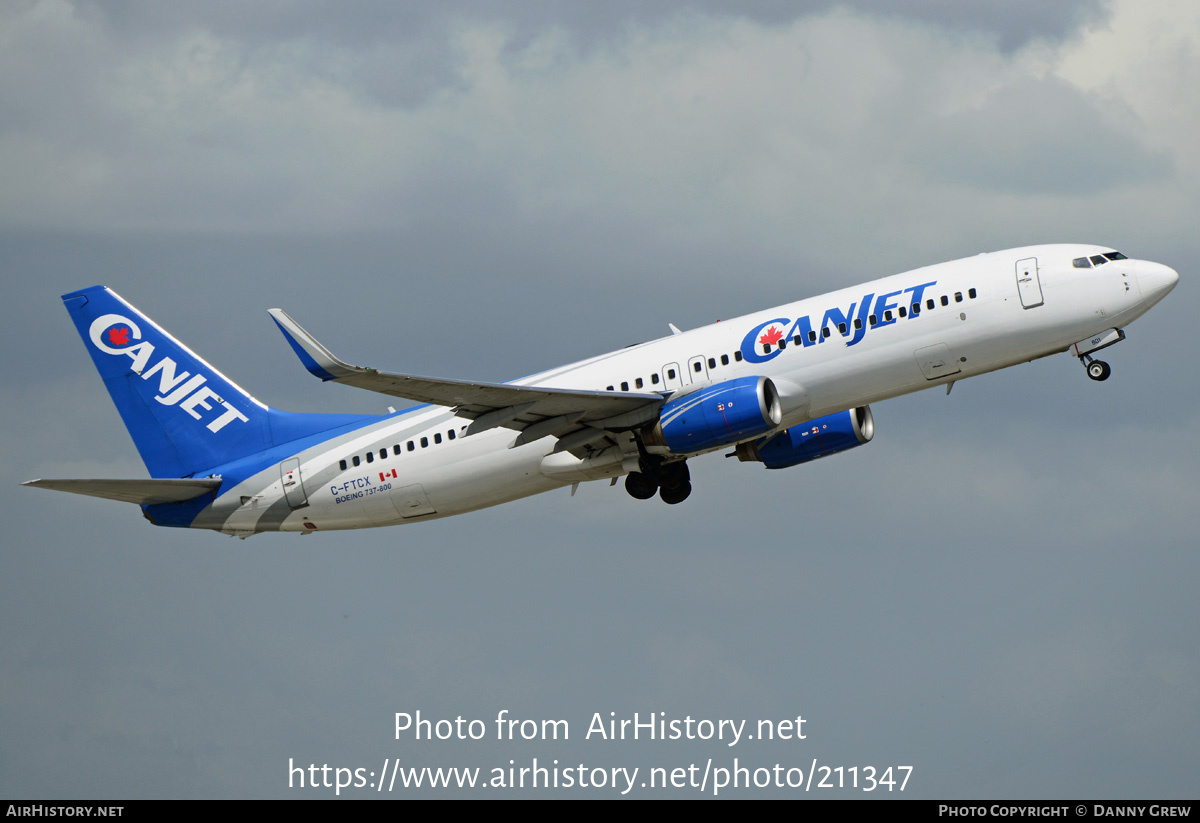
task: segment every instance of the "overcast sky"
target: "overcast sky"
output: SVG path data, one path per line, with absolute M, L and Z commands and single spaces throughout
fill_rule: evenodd
M 387 756 L 415 766 L 579 765 L 590 767 L 769 766 L 914 767 L 904 797 L 1196 797 L 1200 731 L 1196 511 L 1200 454 L 1193 259 L 1200 257 L 1200 5 L 1154 0 L 967 3 L 608 3 L 84 2 L 17 0 L 0 5 L 0 264 L 6 297 L 2 513 L 6 526 L 0 583 L 0 795 L 56 798 L 329 796 L 288 788 L 288 761 L 377 770 Z M 18 487 L 30 478 L 147 476 L 58 298 L 96 282 L 111 286 L 265 402 L 287 410 L 382 412 L 394 399 L 312 380 L 264 313 L 281 305 L 347 360 L 402 371 L 501 381 L 693 326 L 943 260 L 1037 242 L 1097 242 L 1177 268 L 1180 286 L 1106 354 L 1114 376 L 1101 385 L 1065 354 L 875 406 L 876 440 L 838 458 L 776 472 L 711 456 L 692 461 L 693 496 L 672 508 L 597 482 L 449 520 L 355 533 L 229 537 L 151 527 L 133 506 Z M 806 718 L 805 741 L 607 743 L 583 737 L 594 712 L 740 720 Z M 491 721 L 504 708 L 514 717 L 567 719 L 572 739 L 553 743 L 394 740 L 394 713 Z M 611 788 L 553 794 L 617 796 Z

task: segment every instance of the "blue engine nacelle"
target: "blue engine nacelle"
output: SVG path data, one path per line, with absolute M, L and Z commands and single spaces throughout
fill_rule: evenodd
M 741 444 L 736 449 L 737 459 L 747 462 L 761 462 L 769 469 L 786 468 L 849 449 L 868 442 L 873 438 L 873 417 L 868 405 L 791 426 L 777 434 L 759 440 Z
M 668 401 L 661 407 L 659 422 L 644 436 L 648 451 L 675 454 L 693 454 L 736 443 L 764 434 L 778 426 L 783 418 L 779 394 L 771 379 L 761 376 L 750 376 L 714 384 Z

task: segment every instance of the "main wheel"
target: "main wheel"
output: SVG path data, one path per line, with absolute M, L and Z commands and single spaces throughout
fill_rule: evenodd
M 1090 378 L 1097 381 L 1104 381 L 1111 375 L 1111 367 L 1104 361 L 1093 360 L 1086 367 L 1087 373 Z
M 658 484 L 649 476 L 640 472 L 632 472 L 626 476 L 625 485 L 626 491 L 634 498 L 643 500 L 652 498 L 658 491 Z
M 677 504 L 687 499 L 691 492 L 691 486 L 690 482 L 685 481 L 677 486 L 668 488 L 664 486 L 659 490 L 659 495 L 663 502 L 672 505 Z
M 685 460 L 672 463 L 668 463 L 661 466 L 658 473 L 659 485 L 665 489 L 673 489 L 690 483 L 690 471 Z

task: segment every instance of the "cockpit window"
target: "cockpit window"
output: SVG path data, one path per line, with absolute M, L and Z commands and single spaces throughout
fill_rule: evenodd
M 1088 257 L 1081 257 L 1073 259 L 1072 264 L 1074 268 L 1091 268 L 1093 265 L 1097 267 L 1112 261 L 1128 259 L 1123 253 L 1113 251 Z

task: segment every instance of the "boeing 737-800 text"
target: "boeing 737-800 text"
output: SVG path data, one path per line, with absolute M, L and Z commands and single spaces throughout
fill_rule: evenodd
M 691 493 L 688 458 L 720 449 L 776 470 L 868 443 L 875 428 L 868 404 L 1068 350 L 1082 361 L 1091 379 L 1106 380 L 1110 368 L 1092 354 L 1125 338 L 1124 328 L 1165 296 L 1177 283 L 1178 273 L 1161 263 L 1130 259 L 1108 247 L 1063 244 L 1025 247 L 930 266 L 715 324 L 670 336 L 502 384 L 430 378 L 352 366 L 338 359 L 279 308 L 269 312 L 309 372 L 318 377 L 426 404 L 380 416 L 287 413 L 263 405 L 111 290 L 97 285 L 62 298 L 151 475 L 151 479 L 34 480 L 27 485 L 138 503 L 155 525 L 210 529 L 242 537 L 265 531 L 305 532 L 393 525 L 460 514 L 589 480 L 624 478 L 631 496 L 680 503 Z

